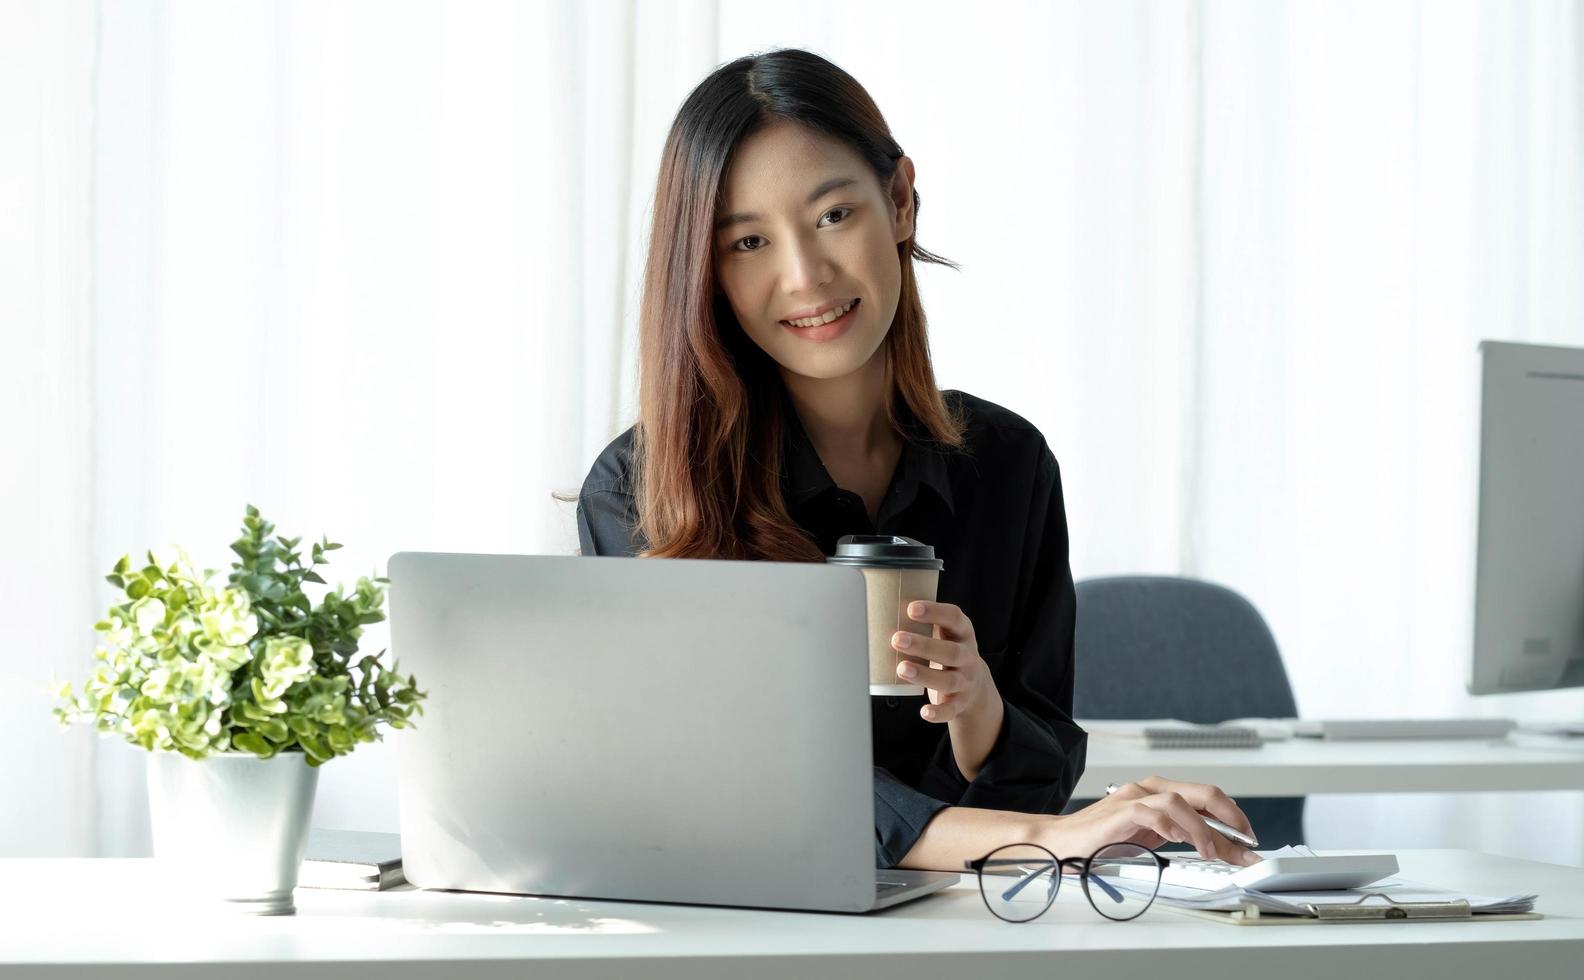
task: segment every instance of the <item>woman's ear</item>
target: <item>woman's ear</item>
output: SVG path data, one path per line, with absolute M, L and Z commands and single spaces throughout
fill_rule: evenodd
M 889 195 L 893 208 L 893 239 L 898 245 L 913 236 L 916 214 L 914 188 L 915 168 L 912 160 L 905 155 L 899 158 L 889 189 Z

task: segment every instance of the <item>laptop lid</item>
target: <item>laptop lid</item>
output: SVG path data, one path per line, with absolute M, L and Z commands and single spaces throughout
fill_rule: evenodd
M 397 738 L 402 853 L 408 879 L 420 887 L 617 899 L 860 912 L 875 905 L 871 735 L 867 685 L 865 588 L 857 569 L 821 564 L 402 552 L 389 560 L 392 653 L 430 694 L 416 727 Z

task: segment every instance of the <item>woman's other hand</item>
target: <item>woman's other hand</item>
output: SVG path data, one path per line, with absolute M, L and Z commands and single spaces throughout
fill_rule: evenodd
M 1169 780 L 1154 776 L 1123 785 L 1108 796 L 1076 812 L 1051 818 L 1042 840 L 1036 840 L 1060 856 L 1085 857 L 1108 843 L 1129 842 L 1155 848 L 1167 842 L 1191 844 L 1203 858 L 1219 859 L 1244 867 L 1262 860 L 1257 854 L 1215 832 L 1204 822 L 1203 815 L 1211 816 L 1255 838 L 1246 815 L 1225 792 L 1212 785 Z
M 951 722 L 994 699 L 999 701 L 989 669 L 979 654 L 972 623 L 959 607 L 950 603 L 915 601 L 908 604 L 907 614 L 913 621 L 933 625 L 932 637 L 899 630 L 892 638 L 893 648 L 906 656 L 896 671 L 903 682 L 925 687 L 930 703 L 921 708 L 921 716 L 930 722 Z

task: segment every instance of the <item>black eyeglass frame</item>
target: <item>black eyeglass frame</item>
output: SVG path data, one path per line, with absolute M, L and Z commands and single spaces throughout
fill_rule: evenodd
M 1149 847 L 1131 842 L 1122 841 L 1103 845 L 1086 858 L 1061 858 L 1039 844 L 1010 844 L 999 847 L 985 856 L 965 862 L 965 868 L 975 872 L 982 900 L 990 912 L 1003 921 L 1018 923 L 1033 921 L 1049 910 L 1059 890 L 1062 868 L 1073 868 L 1077 871 L 1086 899 L 1094 910 L 1109 921 L 1132 921 L 1147 911 L 1158 894 L 1163 871 L 1171 862 Z M 1014 893 L 1053 867 L 1056 872 L 1057 887 L 1052 889 L 1045 905 L 1038 913 L 1026 919 L 1010 919 L 998 913 L 985 893 L 984 870 L 992 866 L 1022 866 L 1031 863 L 1025 859 L 1008 858 L 991 861 L 992 856 L 1011 847 L 1036 848 L 1050 857 L 1049 866 L 1026 878 L 1011 889 Z M 1121 893 L 1101 877 L 1092 875 L 1091 870 L 1101 853 L 1112 847 L 1136 848 L 1154 860 L 1157 871 L 1154 889 L 1142 906 L 1132 915 L 1121 918 L 1110 916 L 1102 910 L 1090 892 L 1090 882 L 1094 882 L 1114 900 L 1121 901 Z M 1115 863 L 1116 858 L 1103 858 L 1100 863 Z

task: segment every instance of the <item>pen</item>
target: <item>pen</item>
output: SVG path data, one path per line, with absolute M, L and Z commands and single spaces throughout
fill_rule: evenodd
M 1251 849 L 1259 847 L 1257 839 L 1243 833 L 1217 819 L 1201 814 L 1201 817 L 1209 827 L 1228 839 L 1247 848 Z M 1106 795 L 1110 796 L 1120 788 L 1117 783 L 1107 785 Z

